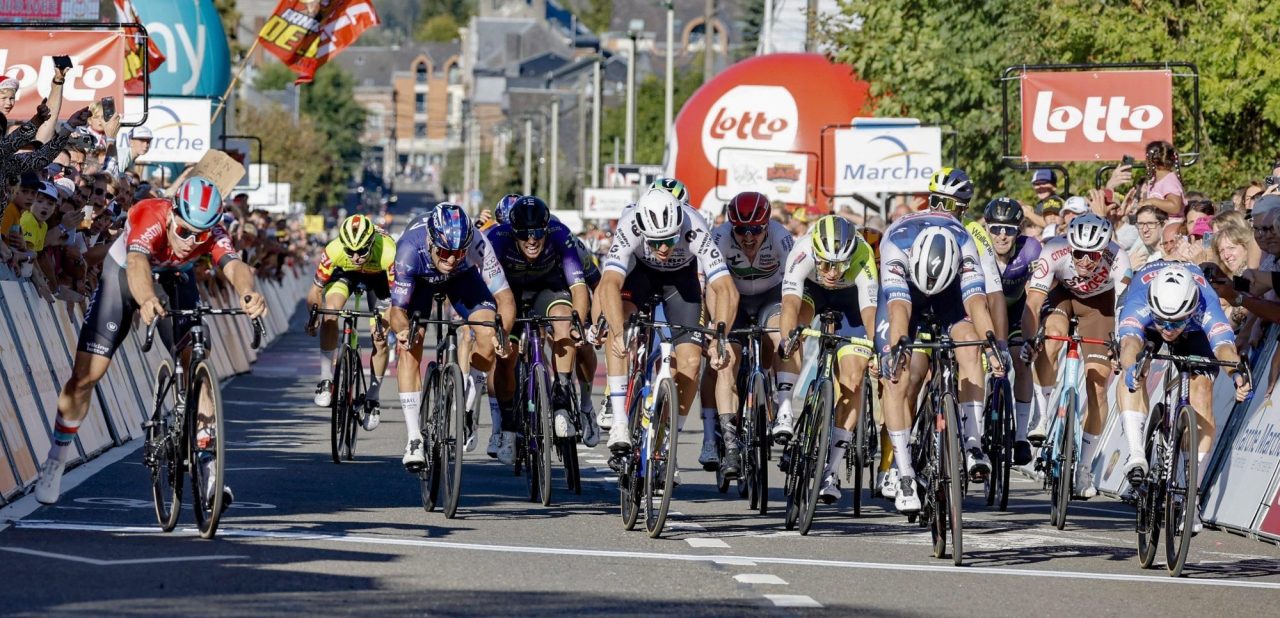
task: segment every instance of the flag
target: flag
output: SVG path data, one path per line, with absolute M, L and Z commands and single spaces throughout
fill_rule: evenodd
M 125 90 L 126 94 L 141 95 L 144 87 L 143 74 L 155 71 L 166 59 L 153 38 L 148 38 L 148 43 L 145 52 L 139 47 L 139 36 L 129 36 L 126 40 L 126 60 L 124 68 L 125 78 Z M 142 23 L 131 0 L 114 0 L 117 17 L 117 21 L 124 23 Z
M 311 82 L 315 73 L 324 63 L 355 42 L 364 31 L 381 23 L 371 0 L 282 0 L 273 15 L 267 20 L 259 34 L 259 41 L 262 46 L 280 59 L 299 76 L 295 83 Z

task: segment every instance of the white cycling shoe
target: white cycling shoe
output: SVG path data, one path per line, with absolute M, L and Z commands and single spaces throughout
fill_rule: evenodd
M 895 501 L 895 507 L 901 513 L 907 513 L 918 512 L 921 508 L 921 503 L 919 499 L 914 477 L 901 477 Z
M 794 431 L 793 425 L 794 421 L 791 415 L 786 413 L 779 413 L 771 431 L 771 436 L 775 444 L 786 444 L 791 438 Z
M 612 451 L 616 452 L 621 451 L 627 451 L 632 448 L 631 437 L 631 433 L 626 423 L 619 423 L 612 426 L 609 433 L 608 448 Z
M 842 496 L 838 477 L 834 474 L 827 474 L 822 487 L 819 493 L 819 497 L 823 503 L 828 505 L 836 503 Z
M 501 433 L 501 439 L 499 447 L 497 450 L 497 459 L 505 465 L 512 465 L 515 460 L 515 448 L 517 440 L 517 433 L 505 431 Z
M 1149 466 L 1144 453 L 1136 452 L 1130 452 L 1124 468 L 1124 476 L 1129 479 L 1132 485 L 1135 476 L 1146 477 L 1149 471 Z
M 323 380 L 318 383 L 315 391 L 315 395 L 313 400 L 316 406 L 321 407 L 329 407 L 332 402 L 332 380 Z
M 554 426 L 555 436 L 558 438 L 571 438 L 576 437 L 577 432 L 568 411 L 563 409 L 559 409 L 555 411 Z
M 1095 485 L 1091 468 L 1078 464 L 1074 479 L 1073 494 L 1080 498 L 1087 499 L 1094 497 L 1099 493 Z
M 597 425 L 603 430 L 608 430 L 612 429 L 614 418 L 614 416 L 609 406 L 607 398 L 605 403 L 597 413 L 596 418 Z
M 490 458 L 497 458 L 499 449 L 502 442 L 501 434 L 499 431 L 495 431 L 491 434 L 486 451 Z
M 887 473 L 878 473 L 879 480 L 878 485 L 881 495 L 887 498 L 891 499 L 896 497 L 898 492 L 899 478 L 899 472 L 896 466 L 891 468 Z
M 423 447 L 422 440 L 416 438 L 409 441 L 405 448 L 405 452 L 402 458 L 402 465 L 411 472 L 416 472 L 425 467 L 426 462 Z

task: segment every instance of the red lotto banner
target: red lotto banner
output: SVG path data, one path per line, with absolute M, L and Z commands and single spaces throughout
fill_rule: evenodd
M 106 96 L 114 96 L 117 102 L 123 102 L 125 75 L 125 56 L 127 40 L 133 35 L 122 31 L 50 30 L 8 30 L 0 43 L 0 72 L 19 81 L 16 106 L 9 115 L 10 121 L 27 119 L 35 114 L 36 107 L 49 93 L 54 73 L 53 56 L 69 55 L 74 65 L 67 75 L 63 91 L 64 102 L 60 116 L 66 119 L 80 109 Z
M 1119 160 L 1126 154 L 1142 160 L 1145 144 L 1155 140 L 1173 141 L 1172 74 L 1168 70 L 1152 71 L 1032 72 L 1022 74 L 1022 159 L 1026 162 L 1091 161 Z
M 381 23 L 370 0 L 281 0 L 274 14 L 267 20 L 259 34 L 260 44 L 283 61 L 288 67 L 299 75 L 297 83 L 311 82 L 315 73 L 325 62 L 356 41 L 364 31 Z

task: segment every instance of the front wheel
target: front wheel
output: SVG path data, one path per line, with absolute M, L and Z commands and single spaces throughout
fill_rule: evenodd
M 531 475 L 536 473 L 538 481 L 538 489 L 537 496 L 542 505 L 547 506 L 551 505 L 552 489 L 552 455 L 554 448 L 554 429 L 550 395 L 551 381 L 544 366 L 535 368 L 535 400 L 537 407 L 537 422 L 532 437 L 526 442 L 537 451 L 533 454 L 535 458 L 536 469 L 530 471 Z
M 963 470 L 963 457 L 960 444 L 960 435 L 961 427 L 955 399 L 951 394 L 943 397 L 943 410 L 946 421 L 943 453 L 947 476 L 944 480 L 948 487 L 948 497 L 947 512 L 952 544 L 953 563 L 959 567 L 963 560 L 963 493 L 965 482 L 965 476 Z
M 1198 448 L 1197 413 L 1189 406 L 1183 406 L 1178 412 L 1173 434 L 1169 444 L 1171 450 L 1169 475 L 1165 503 L 1165 544 L 1168 572 L 1173 577 L 1181 577 L 1188 556 L 1191 542 L 1198 516 Z
M 207 539 L 215 537 L 224 505 L 224 466 L 225 462 L 224 447 L 225 437 L 219 383 L 209 363 L 203 360 L 195 365 L 190 377 L 191 383 L 186 401 L 189 445 L 191 456 L 190 469 L 195 516 L 201 537 Z
M 744 435 L 746 442 L 746 466 L 744 470 L 750 507 L 761 515 L 766 514 L 768 498 L 768 466 L 771 440 L 768 434 L 768 420 L 771 415 L 769 408 L 770 402 L 764 374 L 758 373 L 752 379 L 748 399 L 749 407 L 744 413 L 743 417 L 746 424 Z
M 465 401 L 461 371 L 456 363 L 451 363 L 444 370 L 441 376 L 441 391 L 438 401 L 440 408 L 436 413 L 435 426 L 436 437 L 433 444 L 437 467 L 441 470 L 441 484 L 444 516 L 450 519 L 454 518 L 458 509 L 462 476 L 462 462 L 463 458 Z
M 1052 524 L 1059 530 L 1065 529 L 1067 510 L 1071 497 L 1075 466 L 1075 445 L 1076 409 L 1077 395 L 1073 390 L 1068 392 L 1064 401 L 1065 415 L 1061 417 L 1061 425 L 1056 444 L 1057 458 L 1056 473 L 1054 477 L 1051 511 Z
M 809 430 L 802 459 L 806 468 L 803 480 L 796 489 L 801 493 L 799 529 L 801 535 L 807 535 L 811 528 L 816 509 L 818 494 L 825 479 L 824 474 L 827 462 L 834 402 L 833 387 L 830 380 L 824 380 L 819 387 L 818 396 L 810 413 L 813 422 L 808 426 Z
M 648 443 L 647 482 L 645 501 L 646 505 L 646 528 L 651 539 L 661 535 L 669 510 L 670 502 L 675 486 L 675 473 L 677 469 L 677 448 L 678 436 L 676 415 L 678 411 L 674 382 L 668 378 L 664 378 L 659 382 L 649 431 L 654 438 Z
M 1141 568 L 1151 568 L 1157 552 L 1163 510 L 1160 508 L 1165 497 L 1165 484 L 1161 468 L 1162 450 L 1160 446 L 1162 438 L 1158 431 L 1162 423 L 1165 412 L 1164 404 L 1157 404 L 1150 413 L 1145 430 L 1145 453 L 1149 468 L 1147 478 L 1137 489 L 1138 502 L 1137 509 L 1138 556 Z
M 426 512 L 432 512 L 440 503 L 439 499 L 441 479 L 441 467 L 435 462 L 431 431 L 438 408 L 438 400 L 440 396 L 440 377 L 438 367 L 434 362 L 428 365 L 423 383 L 423 388 L 419 412 L 419 422 L 423 430 L 421 434 L 423 452 L 427 463 L 418 473 L 422 505 Z

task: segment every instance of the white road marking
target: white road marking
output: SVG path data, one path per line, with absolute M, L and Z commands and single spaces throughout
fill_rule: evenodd
M 701 531 L 706 530 L 706 528 L 699 524 L 691 522 L 668 521 L 666 526 L 673 529 Z
M 755 562 L 745 559 L 725 557 L 721 557 L 714 560 L 715 564 L 734 566 L 756 566 Z
M 95 566 L 115 566 L 145 564 L 195 561 L 238 560 L 248 559 L 250 557 L 243 555 L 224 555 L 152 558 L 117 560 L 103 560 L 74 555 L 54 553 L 15 547 L 0 547 L 0 551 L 23 554 L 88 564 Z
M 771 601 L 775 606 L 780 607 L 815 608 L 819 608 L 823 607 L 820 603 L 808 596 L 802 595 L 778 595 L 768 594 L 764 597 Z
M 758 585 L 788 585 L 788 582 L 775 575 L 769 574 L 740 574 L 734 576 L 734 579 L 740 583 Z
M 691 547 L 698 548 L 729 548 L 728 544 L 718 539 L 712 538 L 695 537 L 686 539 L 686 541 Z
M 313 532 L 304 533 L 230 528 L 224 526 L 219 529 L 219 538 L 243 538 L 288 541 L 429 548 L 519 554 L 567 556 L 581 558 L 624 558 L 690 562 L 750 561 L 760 564 L 869 570 L 938 573 L 973 577 L 1010 576 L 1138 583 L 1144 585 L 1197 586 L 1280 590 L 1280 582 L 1265 582 L 1242 579 L 1199 579 L 1127 574 L 972 566 L 957 567 L 932 564 L 904 564 L 780 557 L 707 555 L 554 547 L 523 546 L 445 541 L 403 537 L 379 537 Z M 95 532 L 119 534 L 165 534 L 155 527 L 64 523 L 45 520 L 13 521 L 13 527 L 28 530 L 49 530 Z M 182 527 L 169 534 L 194 536 L 198 531 L 193 527 Z
M 94 459 L 65 473 L 61 484 L 61 493 L 65 495 L 101 470 L 135 453 L 145 441 L 139 437 L 111 449 Z M 5 530 L 12 523 L 29 515 L 42 506 L 36 500 L 33 492 L 0 509 L 0 531 Z
M 282 470 L 286 468 L 280 467 L 271 467 L 242 467 L 224 468 L 224 472 L 239 471 L 254 471 L 277 470 Z

